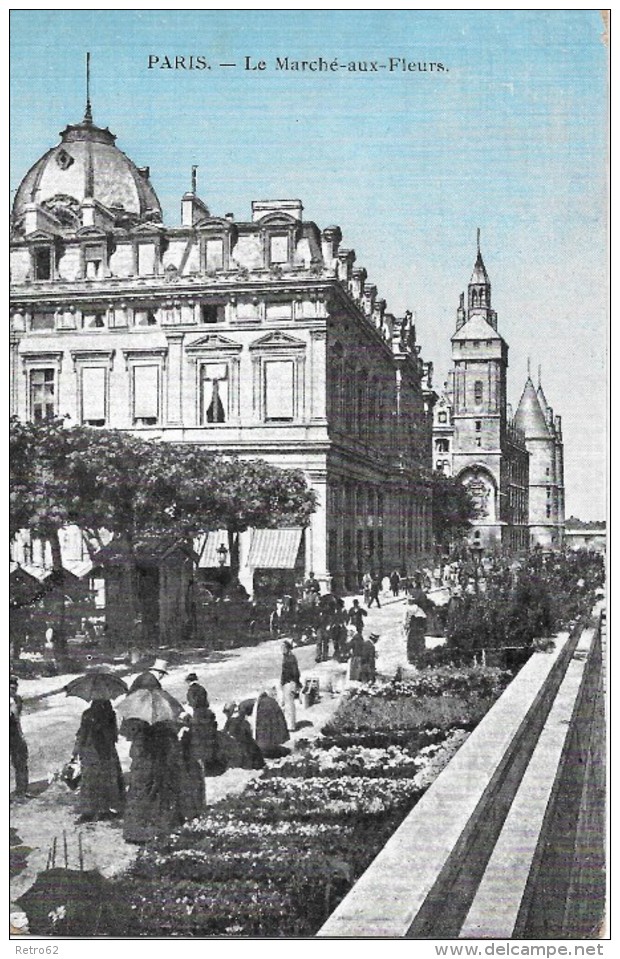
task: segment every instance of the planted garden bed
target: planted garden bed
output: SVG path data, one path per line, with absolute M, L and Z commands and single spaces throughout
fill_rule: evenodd
M 144 849 L 128 873 L 116 880 L 118 891 L 129 901 L 135 917 L 134 936 L 311 936 L 316 932 L 468 736 L 470 731 L 509 681 L 511 674 L 495 669 L 442 669 L 425 671 L 413 679 L 363 687 L 345 699 L 317 742 L 300 744 L 293 754 L 271 765 L 261 777 L 250 782 L 241 794 L 216 803 L 207 814 Z

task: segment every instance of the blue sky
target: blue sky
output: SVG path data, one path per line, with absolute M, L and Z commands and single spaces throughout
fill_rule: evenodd
M 564 420 L 567 512 L 594 519 L 605 515 L 607 289 L 606 244 L 607 54 L 597 11 L 108 11 L 18 10 L 11 13 L 11 186 L 14 190 L 29 166 L 55 142 L 66 123 L 80 120 L 84 109 L 84 53 L 91 50 L 93 119 L 118 135 L 118 145 L 139 165 L 148 165 L 169 226 L 180 221 L 180 197 L 189 185 L 191 164 L 198 164 L 199 193 L 214 213 L 234 212 L 238 219 L 248 218 L 252 199 L 280 197 L 302 198 L 306 216 L 322 227 L 335 222 L 393 312 L 414 309 L 424 358 L 434 360 L 437 386 L 445 379 L 459 293 L 467 286 L 475 256 L 475 235 L 478 225 L 500 330 L 510 346 L 509 397 L 516 407 L 524 382 L 528 355 L 535 373 L 540 362 L 547 399 Z M 276 71 L 276 57 L 355 60 L 443 62 L 444 72 L 348 72 L 297 73 Z M 204 56 L 214 67 L 208 71 L 147 69 L 148 56 Z M 266 71 L 243 71 L 244 56 L 267 62 Z M 236 69 L 219 68 L 219 62 L 237 62 Z

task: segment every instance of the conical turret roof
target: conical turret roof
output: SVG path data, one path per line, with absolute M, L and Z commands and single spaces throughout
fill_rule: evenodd
M 539 383 L 537 390 L 537 397 L 543 412 L 547 412 L 550 408 L 545 396 L 542 386 L 543 385 Z
M 470 284 L 489 284 L 489 279 L 482 257 L 480 250 L 478 250 L 477 257 L 475 262 Z
M 543 410 L 533 383 L 528 375 L 518 407 L 514 422 L 516 426 L 524 432 L 526 439 L 548 439 L 550 435 Z
M 482 258 L 480 246 L 480 230 L 478 227 L 477 234 L 477 257 L 475 262 L 470 284 L 488 284 L 490 283 L 488 275 Z

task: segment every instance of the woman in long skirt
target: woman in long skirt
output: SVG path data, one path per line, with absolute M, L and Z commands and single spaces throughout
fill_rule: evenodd
M 94 700 L 89 708 L 83 712 L 74 747 L 74 756 L 79 757 L 81 766 L 81 777 L 79 793 L 79 821 L 84 822 L 104 818 L 109 818 L 120 813 L 124 802 L 124 787 L 123 776 L 116 748 L 116 742 L 118 737 L 116 715 L 109 700 Z
M 169 833 L 181 823 L 185 817 L 183 796 L 184 772 L 182 751 L 178 736 L 178 726 L 171 722 L 160 722 L 150 725 L 140 720 L 125 720 L 122 731 L 132 741 L 130 756 L 132 761 L 123 828 L 124 839 L 129 842 L 144 843 L 158 835 Z

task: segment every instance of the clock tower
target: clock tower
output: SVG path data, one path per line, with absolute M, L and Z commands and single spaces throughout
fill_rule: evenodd
M 527 492 L 527 453 L 507 416 L 507 386 L 508 346 L 497 329 L 497 314 L 492 308 L 490 280 L 480 251 L 480 231 L 478 231 L 476 259 L 467 292 L 467 306 L 462 293 L 457 314 L 456 330 L 451 340 L 453 366 L 451 374 L 452 424 L 454 429 L 452 449 L 453 473 L 468 486 L 476 502 L 478 514 L 474 524 L 473 539 L 485 548 L 506 545 L 519 546 L 522 538 L 527 545 L 527 527 L 513 529 L 527 523 L 527 504 L 510 488 L 515 484 Z

